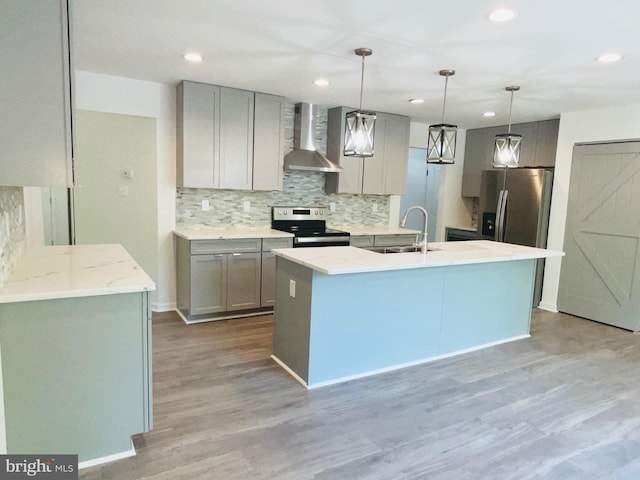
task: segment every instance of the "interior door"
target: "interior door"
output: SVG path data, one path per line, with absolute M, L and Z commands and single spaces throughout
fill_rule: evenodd
M 640 141 L 612 144 L 582 145 L 574 147 L 564 244 L 566 255 L 562 261 L 558 300 L 558 307 L 560 311 L 635 331 L 640 330 L 640 282 L 634 281 L 639 274 L 640 206 Z

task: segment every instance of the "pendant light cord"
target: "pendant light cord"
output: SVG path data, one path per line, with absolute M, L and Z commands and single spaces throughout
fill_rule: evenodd
M 362 55 L 362 66 L 361 71 L 360 100 L 359 109 L 361 112 L 362 108 L 363 90 L 364 77 L 365 63 L 365 55 Z
M 448 80 L 449 76 L 447 76 L 449 75 L 445 76 L 445 85 L 443 102 L 442 113 L 442 118 L 441 123 L 444 124 L 445 113 L 445 109 L 447 93 Z
M 514 92 L 515 91 L 511 90 L 511 95 L 510 104 L 509 115 L 508 132 L 510 135 L 511 131 L 511 126 L 512 110 L 513 98 Z

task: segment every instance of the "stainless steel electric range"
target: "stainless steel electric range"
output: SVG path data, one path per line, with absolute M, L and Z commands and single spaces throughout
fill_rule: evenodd
M 272 217 L 271 228 L 287 232 L 294 234 L 293 247 L 296 248 L 303 247 L 348 246 L 350 239 L 350 234 L 347 232 L 326 228 L 326 219 L 328 215 L 328 208 L 321 206 L 306 207 L 274 206 L 272 209 Z

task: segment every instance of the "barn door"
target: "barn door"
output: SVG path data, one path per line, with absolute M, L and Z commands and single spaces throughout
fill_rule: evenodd
M 562 261 L 558 301 L 558 309 L 564 312 L 635 331 L 640 330 L 640 272 L 639 251 L 640 229 L 640 142 L 621 143 L 575 146 L 573 155 L 564 245 L 566 256 Z

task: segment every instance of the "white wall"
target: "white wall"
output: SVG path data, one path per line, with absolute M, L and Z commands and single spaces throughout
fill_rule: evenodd
M 630 105 L 622 107 L 615 107 L 562 114 L 560 121 L 552 202 L 550 216 L 550 222 L 547 248 L 555 250 L 562 250 L 564 238 L 573 147 L 575 143 L 620 140 L 635 140 L 640 139 L 640 105 Z M 561 259 L 552 258 L 547 260 L 545 271 L 544 286 L 540 307 L 552 311 L 557 311 L 557 298 L 561 265 Z
M 464 161 L 466 130 L 458 129 L 455 161 L 454 165 L 443 165 L 441 169 L 436 231 L 435 241 L 445 241 L 445 226 L 470 226 L 472 217 L 472 200 L 461 197 L 462 178 Z M 410 147 L 426 149 L 427 145 L 428 133 L 428 124 L 411 122 L 410 129 Z
M 78 109 L 121 114 L 152 117 L 156 119 L 157 137 L 157 180 L 158 216 L 158 245 L 157 290 L 152 298 L 152 309 L 158 311 L 173 310 L 175 306 L 175 277 L 173 239 L 172 231 L 175 227 L 175 102 L 175 86 L 87 72 L 75 71 L 75 102 Z

